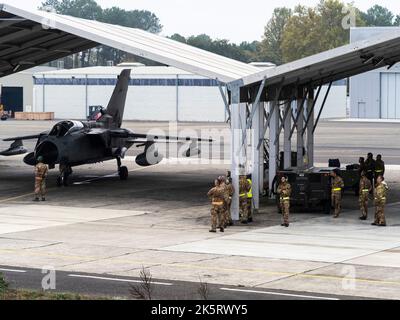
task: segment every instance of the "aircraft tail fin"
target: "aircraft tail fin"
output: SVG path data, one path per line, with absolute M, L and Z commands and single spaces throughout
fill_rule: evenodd
M 108 105 L 104 116 L 99 121 L 110 121 L 110 127 L 116 128 L 120 128 L 122 124 L 124 113 L 127 94 L 129 85 L 131 69 L 126 69 L 121 72 L 118 78 L 118 80 L 111 98 Z

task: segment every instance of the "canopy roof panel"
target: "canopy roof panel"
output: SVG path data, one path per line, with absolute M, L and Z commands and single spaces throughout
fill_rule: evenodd
M 247 76 L 240 80 L 232 82 L 235 84 L 244 87 L 244 91 L 254 91 L 255 87 L 261 85 L 262 81 L 266 78 L 265 84 L 269 92 L 282 84 L 284 92 L 288 92 L 291 87 L 311 86 L 314 87 L 349 77 L 369 71 L 387 66 L 391 66 L 400 61 L 400 28 L 393 28 L 388 32 L 365 41 L 357 42 L 302 59 L 254 74 Z M 249 93 L 244 92 L 242 97 Z
M 232 81 L 260 71 L 256 67 L 203 50 L 166 38 L 142 30 L 107 24 L 95 21 L 82 19 L 39 10 L 26 10 L 6 4 L 0 4 L 0 77 L 67 56 L 102 44 L 148 59 L 184 70 L 192 73 L 226 82 Z

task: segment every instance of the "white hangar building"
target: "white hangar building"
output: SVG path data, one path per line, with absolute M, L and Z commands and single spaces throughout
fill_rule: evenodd
M 362 119 L 400 119 L 400 64 L 384 65 L 382 60 L 377 59 L 375 63 L 383 65 L 382 67 L 365 73 L 354 76 L 350 80 L 350 101 L 351 117 Z M 389 34 L 394 34 L 400 30 L 400 27 L 362 27 L 351 29 L 351 43 L 369 39 L 380 35 Z M 373 56 L 365 58 L 373 61 Z
M 34 74 L 34 112 L 54 112 L 57 119 L 83 119 L 88 117 L 92 108 L 106 107 L 116 83 L 117 77 L 124 68 L 132 69 L 130 85 L 125 112 L 125 120 L 148 121 L 216 122 L 226 122 L 229 118 L 221 95 L 218 81 L 190 73 L 173 67 L 157 66 L 146 66 L 136 63 L 125 63 L 115 67 L 95 67 L 67 70 L 58 70 L 47 72 L 39 72 Z M 334 84 L 324 110 L 322 118 L 346 117 L 346 83 L 342 81 Z M 272 66 L 261 63 L 252 65 L 265 69 Z M 318 111 L 321 103 L 316 106 Z M 222 87 L 223 91 L 226 92 L 226 88 Z M 327 90 L 326 86 L 323 91 Z
M 34 77 L 34 111 L 39 112 L 54 112 L 57 119 L 83 119 L 89 116 L 90 110 L 95 107 L 106 107 L 116 83 L 118 75 L 126 68 L 132 69 L 131 78 L 124 118 L 128 120 L 159 121 L 206 121 L 223 122 L 227 120 L 227 116 L 219 87 L 219 83 L 215 80 L 195 75 L 173 67 L 158 66 L 154 67 L 140 64 L 123 64 L 116 67 L 96 67 L 36 73 Z

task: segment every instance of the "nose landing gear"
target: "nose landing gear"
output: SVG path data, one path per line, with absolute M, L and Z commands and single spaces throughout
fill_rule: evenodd
M 129 175 L 129 171 L 127 167 L 126 166 L 122 166 L 121 159 L 120 157 L 117 157 L 118 171 L 119 176 L 122 182 L 128 180 Z

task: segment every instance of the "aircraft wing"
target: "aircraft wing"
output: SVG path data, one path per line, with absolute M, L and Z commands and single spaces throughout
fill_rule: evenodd
M 196 137 L 197 138 L 191 137 L 178 137 L 172 136 L 156 135 L 152 135 L 132 133 L 128 133 L 123 130 L 112 130 L 111 133 L 112 137 L 117 137 L 130 138 L 132 143 L 138 143 L 155 142 L 160 141 L 168 143 L 191 142 L 204 142 L 211 143 L 215 141 L 211 139 L 204 139 Z
M 3 156 L 12 156 L 24 154 L 28 152 L 26 148 L 23 145 L 22 140 L 20 140 L 16 139 L 15 141 L 13 140 L 3 140 L 5 141 L 14 141 L 8 149 L 3 151 L 0 151 L 0 155 Z
M 16 141 L 31 140 L 40 138 L 40 134 L 36 134 L 38 135 L 33 135 L 25 136 L 15 137 L 4 139 L 2 140 L 6 142 Z
M 0 150 L 0 155 L 5 156 L 13 156 L 18 155 L 25 154 L 29 151 L 24 147 L 23 142 L 25 140 L 33 140 L 38 139 L 43 135 L 48 134 L 48 131 L 44 132 L 41 133 L 41 134 L 22 136 L 3 139 L 3 141 L 8 142 L 13 142 L 7 150 L 1 151 Z

